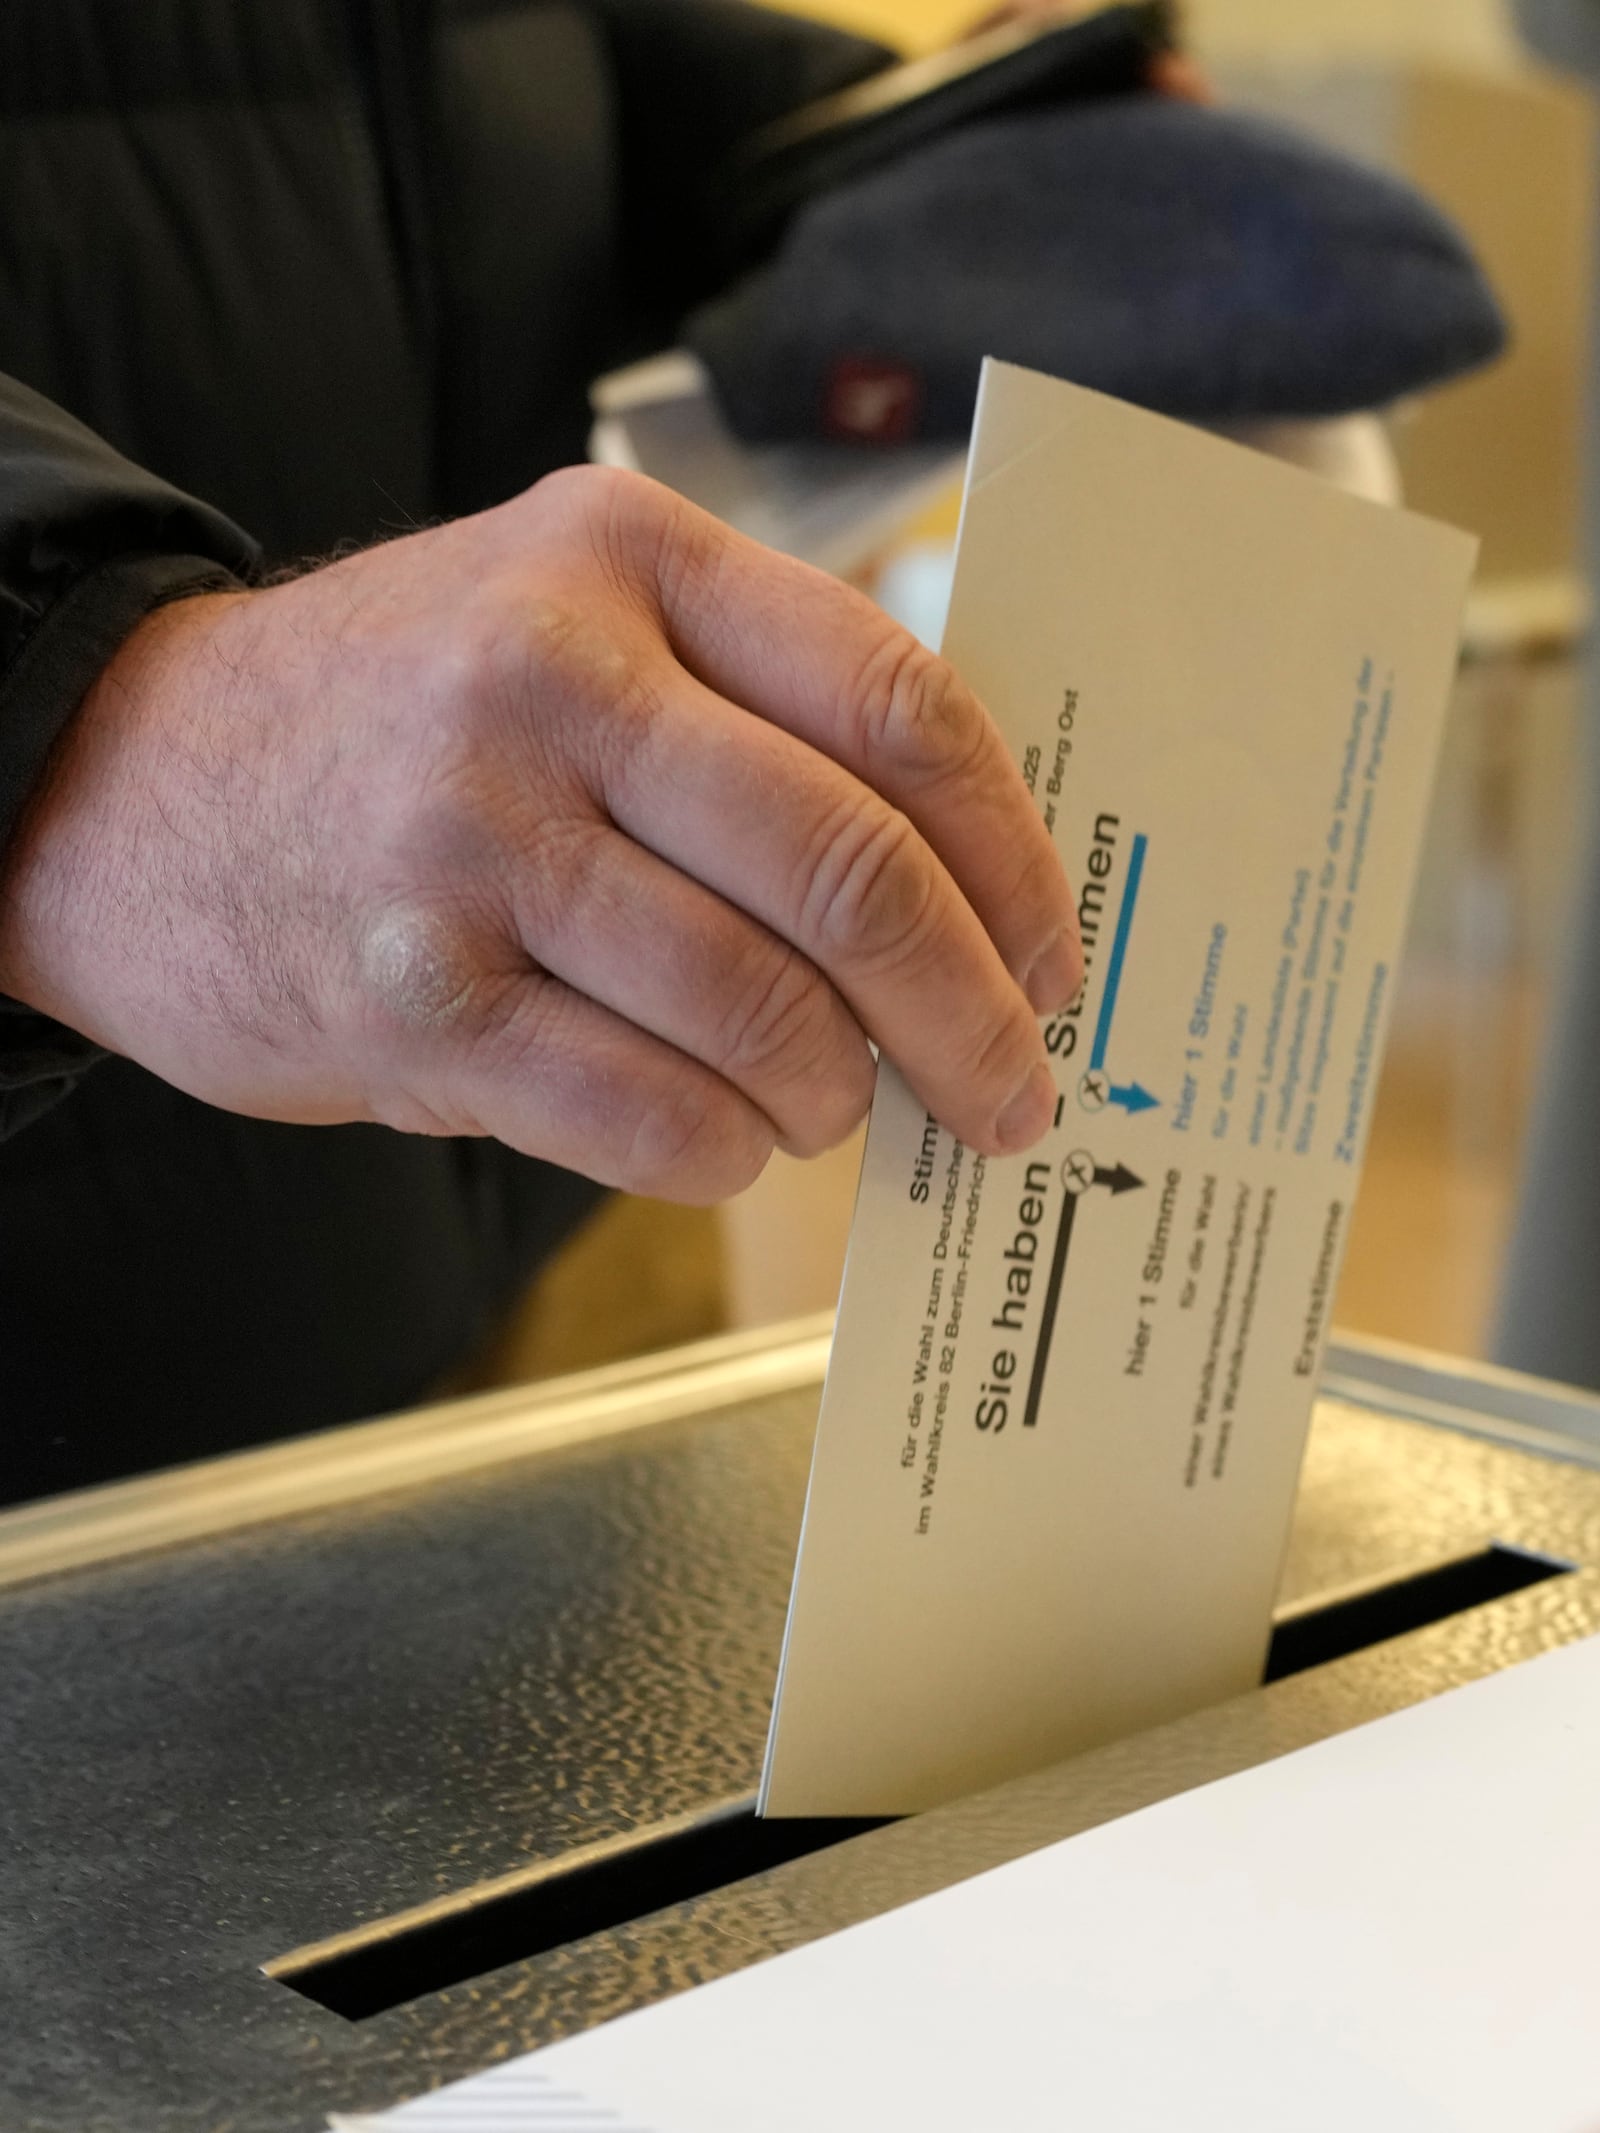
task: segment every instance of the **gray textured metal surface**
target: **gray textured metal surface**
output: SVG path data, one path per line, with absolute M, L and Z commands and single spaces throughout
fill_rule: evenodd
M 816 1395 L 796 1393 L 0 1594 L 0 2020 L 0 2128 L 20 2133 L 311 2133 L 330 2108 L 376 2106 L 720 1972 L 1168 1792 L 1236 1768 L 1600 1625 L 1594 1578 L 1570 1577 L 987 1796 L 355 2025 L 260 1974 L 259 1964 L 302 1944 L 591 1841 L 749 1789 L 757 1770 L 804 1487 Z M 1328 1403 L 1314 1429 L 1284 1591 L 1300 1596 L 1500 1540 L 1600 1564 L 1600 1474 Z

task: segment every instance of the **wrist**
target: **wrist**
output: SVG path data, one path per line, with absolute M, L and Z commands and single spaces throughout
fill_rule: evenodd
M 99 1044 L 119 1049 L 117 1002 L 128 976 L 122 917 L 151 898 L 156 886 L 138 871 L 140 811 L 162 806 L 162 756 L 183 748 L 181 704 L 189 689 L 197 642 L 209 636 L 218 611 L 252 597 L 243 591 L 193 593 L 158 605 L 135 624 L 91 684 L 59 733 L 0 860 L 0 992 Z

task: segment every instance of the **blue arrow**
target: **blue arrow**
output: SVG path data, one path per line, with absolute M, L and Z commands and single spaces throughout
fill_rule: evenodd
M 1160 1100 L 1136 1082 L 1128 1085 L 1111 1085 L 1108 1092 L 1109 1101 L 1122 1107 L 1131 1115 L 1159 1106 Z

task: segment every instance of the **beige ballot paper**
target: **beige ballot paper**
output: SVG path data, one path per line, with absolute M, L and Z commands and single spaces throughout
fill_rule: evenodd
M 1464 534 L 1351 496 L 1262 455 L 1081 389 L 991 361 L 983 371 L 945 648 L 1006 733 L 1076 889 L 1088 975 L 1079 1003 L 1046 1025 L 1060 1093 L 1054 1130 L 1028 1155 L 987 1161 L 937 1126 L 887 1065 L 879 1075 L 822 1411 L 760 1799 L 769 1815 L 849 1815 L 912 1812 L 1244 1689 L 1258 1679 L 1330 1303 L 1348 1228 L 1473 556 Z

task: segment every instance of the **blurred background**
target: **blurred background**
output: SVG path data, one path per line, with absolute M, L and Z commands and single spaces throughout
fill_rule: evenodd
M 1522 44 L 1509 6 L 1476 0 L 1189 0 L 1187 35 L 1222 98 L 1292 119 L 1348 150 L 1405 173 L 1457 217 L 1473 241 L 1512 321 L 1512 353 L 1487 373 L 1393 414 L 1390 427 L 1408 504 L 1475 531 L 1484 543 L 1421 882 L 1336 1321 L 1348 1329 L 1471 1356 L 1485 1356 L 1574 856 L 1581 730 L 1578 663 L 1588 622 L 1580 501 L 1593 247 L 1593 108 L 1576 83 L 1541 68 Z M 752 1192 L 721 1211 L 688 1211 L 640 1201 L 615 1201 L 544 1275 L 474 1384 L 515 1381 L 830 1307 L 836 1295 L 859 1160 L 859 1141 L 810 1166 L 778 1158 Z M 873 587 L 914 626 L 934 634 L 956 516 L 953 497 L 930 510 L 873 574 Z M 918 53 L 959 36 L 975 12 L 961 0 L 811 0 L 810 12 Z

